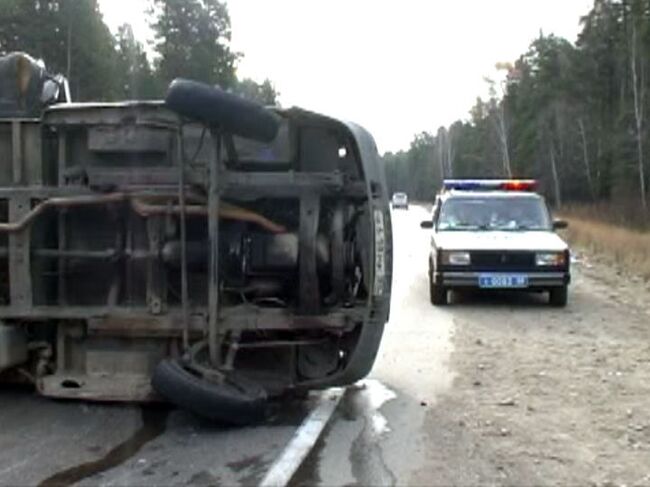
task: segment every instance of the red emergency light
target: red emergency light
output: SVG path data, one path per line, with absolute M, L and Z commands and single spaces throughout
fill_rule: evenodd
M 502 183 L 501 189 L 508 191 L 534 191 L 537 186 L 537 181 L 533 180 L 507 180 Z

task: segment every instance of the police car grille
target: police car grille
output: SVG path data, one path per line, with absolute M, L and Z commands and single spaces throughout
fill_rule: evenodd
M 514 252 L 492 251 L 471 252 L 471 263 L 473 267 L 496 269 L 525 269 L 534 267 L 535 261 L 535 254 L 532 252 Z

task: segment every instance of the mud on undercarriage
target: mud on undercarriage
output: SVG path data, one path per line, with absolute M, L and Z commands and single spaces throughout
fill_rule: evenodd
M 166 101 L 104 104 L 55 103 L 36 115 L 16 116 L 15 107 L 33 106 L 29 90 L 19 88 L 11 110 L 0 117 L 0 262 L 0 380 L 29 380 L 46 396 L 97 400 L 144 401 L 165 398 L 206 416 L 232 422 L 248 422 L 261 416 L 265 398 L 285 392 L 349 384 L 366 375 L 372 366 L 389 312 L 392 244 L 388 199 L 375 145 L 370 135 L 359 126 L 298 109 L 265 108 L 206 85 L 179 79 L 170 86 Z M 12 98 L 4 79 L 0 99 Z

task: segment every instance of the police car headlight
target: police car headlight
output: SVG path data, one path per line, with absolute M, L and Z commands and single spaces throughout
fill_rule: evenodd
M 536 254 L 536 265 L 540 267 L 563 267 L 566 263 L 566 257 L 564 252 L 542 252 Z
M 466 265 L 470 265 L 471 261 L 470 253 L 462 251 L 447 251 L 443 253 L 443 263 L 445 264 L 457 266 Z

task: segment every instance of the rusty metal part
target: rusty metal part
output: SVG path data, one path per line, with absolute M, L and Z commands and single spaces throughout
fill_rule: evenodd
M 283 233 L 287 231 L 285 227 L 272 221 L 260 214 L 246 209 L 225 203 L 222 203 L 219 209 L 219 218 L 243 221 L 257 224 L 263 228 L 273 233 Z M 136 198 L 131 201 L 133 209 L 140 215 L 143 216 L 164 215 L 169 213 L 180 214 L 182 208 L 177 205 L 170 206 L 166 205 L 145 203 L 141 198 Z M 207 207 L 202 205 L 185 205 L 185 214 L 189 216 L 207 216 L 208 212 Z
M 68 208 L 125 202 L 130 200 L 131 206 L 136 213 L 143 217 L 170 214 L 168 213 L 180 214 L 182 208 L 177 205 L 152 204 L 144 201 L 143 197 L 135 197 L 126 193 L 108 193 L 110 194 L 55 197 L 44 200 L 35 206 L 19 220 L 14 222 L 0 223 L 0 233 L 16 233 L 22 231 L 35 219 L 49 208 Z M 253 211 L 224 203 L 219 210 L 219 218 L 243 221 L 254 223 L 274 233 L 285 233 L 286 228 Z M 200 205 L 186 205 L 185 210 L 186 215 L 207 215 L 207 207 Z
M 38 204 L 27 213 L 19 220 L 15 222 L 4 223 L 0 223 L 0 232 L 9 233 L 14 233 L 19 232 L 31 223 L 38 216 L 49 208 L 66 208 L 123 202 L 128 198 L 128 195 L 121 193 L 109 193 L 111 194 L 74 196 L 68 197 L 56 197 L 48 199 Z
M 24 98 L 27 94 L 29 84 L 33 74 L 32 69 L 32 62 L 30 58 L 26 55 L 21 53 L 17 58 L 17 85 L 20 96 Z
M 81 399 L 89 401 L 126 402 L 136 402 L 140 403 L 151 402 L 159 402 L 160 398 L 153 390 L 150 384 L 151 379 L 149 374 L 92 375 L 66 371 L 62 373 L 58 373 L 40 378 L 36 381 L 36 388 L 42 396 L 66 399 Z

